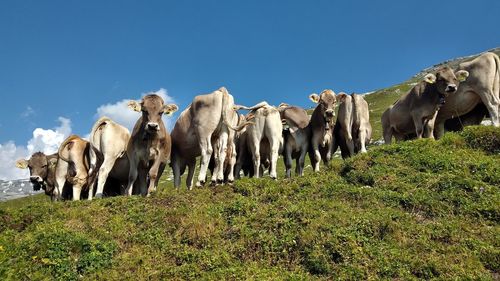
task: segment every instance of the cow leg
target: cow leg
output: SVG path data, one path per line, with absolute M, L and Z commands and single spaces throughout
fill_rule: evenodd
M 423 127 L 424 122 L 423 118 L 419 117 L 421 116 L 416 116 L 413 114 L 412 113 L 412 118 L 414 123 L 417 139 L 421 139 L 423 135 L 423 131 L 424 125 Z
M 436 124 L 435 122 L 434 131 L 434 136 L 436 139 L 440 139 L 444 134 L 445 128 L 445 120 L 440 120 L 439 122 L 438 120 Z
M 434 139 L 434 130 L 435 122 L 438 112 L 437 110 L 436 112 L 431 119 L 427 120 L 424 127 L 424 137 Z
M 393 129 L 390 127 L 386 128 L 384 127 L 383 131 L 384 143 L 387 144 L 391 144 L 392 140 L 393 133 Z
M 147 164 L 140 164 L 138 168 L 138 173 L 137 178 L 134 184 L 134 188 L 135 192 L 141 194 L 142 196 L 146 196 L 147 194 L 147 177 L 148 173 Z
M 201 139 L 200 138 L 201 158 L 200 171 L 198 176 L 198 180 L 196 184 L 196 186 L 200 187 L 203 186 L 206 180 L 206 174 L 211 155 L 212 155 L 213 150 L 211 142 L 211 135 L 210 135 L 205 138 Z
M 87 172 L 84 167 L 83 165 L 80 169 L 77 169 L 75 177 L 73 179 L 73 200 L 76 201 L 80 200 L 80 198 L 81 192 L 83 187 L 87 181 L 87 176 L 88 176 Z M 92 200 L 92 198 L 91 194 L 94 190 L 89 190 L 89 193 L 88 200 Z
M 354 155 L 354 143 L 352 135 L 348 130 L 345 130 L 344 133 L 346 137 L 346 144 L 348 148 L 349 156 L 350 157 Z
M 226 153 L 228 138 L 228 133 L 226 132 L 222 132 L 219 137 L 217 148 L 218 149 L 214 152 L 218 154 L 218 159 L 216 156 L 216 167 L 214 175 L 212 175 L 212 183 L 222 183 L 224 179 L 224 162 L 226 158 Z
M 292 146 L 290 141 L 287 141 L 285 144 L 284 162 L 286 169 L 286 176 L 287 178 L 291 178 L 291 172 L 293 160 L 292 157 Z M 289 137 L 291 137 L 290 135 Z
M 62 198 L 62 196 L 63 188 L 66 182 L 66 178 L 68 171 L 69 167 L 68 163 L 62 160 L 58 160 L 56 168 L 55 177 L 55 187 L 53 192 L 56 199 L 58 199 Z
M 229 171 L 227 179 L 228 182 L 230 183 L 234 182 L 234 169 L 236 161 L 236 151 L 235 147 L 234 142 L 230 142 L 233 144 L 229 146 L 228 149 L 231 149 L 231 156 L 229 160 Z
M 280 142 L 279 138 L 276 138 L 272 140 L 270 144 L 271 146 L 271 161 L 270 165 L 271 165 L 270 177 L 273 179 L 277 179 L 277 164 L 278 156 L 279 152 Z
M 255 178 L 259 178 L 260 174 L 260 149 L 260 140 L 252 140 L 254 141 L 250 141 L 249 146 L 250 144 L 250 150 L 252 154 L 252 157 L 254 169 L 254 176 Z
M 131 196 L 133 191 L 133 187 L 136 180 L 137 180 L 138 174 L 138 161 L 134 158 L 136 157 L 132 157 L 129 155 L 130 166 L 128 180 L 127 188 L 125 190 L 125 194 L 129 196 Z
M 102 198 L 103 194 L 104 187 L 109 174 L 113 167 L 116 161 L 116 158 L 106 158 L 101 166 L 99 170 L 97 186 L 97 188 L 95 196 L 97 198 Z
M 149 185 L 147 191 L 145 195 L 150 196 L 152 192 L 156 192 L 157 188 L 158 181 L 160 176 L 163 171 L 160 172 L 160 170 L 162 163 L 160 159 L 162 157 L 157 157 L 152 165 L 149 170 Z
M 363 129 L 359 131 L 359 144 L 360 148 L 359 148 L 361 153 L 365 153 L 367 152 L 366 147 L 366 141 L 367 133 L 366 129 Z
M 196 159 L 195 159 L 188 161 L 188 174 L 186 180 L 186 185 L 188 190 L 192 190 L 193 184 L 193 179 L 195 171 L 196 165 Z
M 500 103 L 497 98 L 494 97 L 494 93 L 492 91 L 488 91 L 487 95 L 486 93 L 487 100 L 485 102 L 485 98 L 481 97 L 481 98 L 489 113 L 490 117 L 491 120 L 494 127 L 500 127 L 500 122 L 499 109 Z
M 172 170 L 174 178 L 174 186 L 175 188 L 179 188 L 180 187 L 181 179 L 181 169 L 180 164 L 181 166 L 180 159 L 177 158 L 179 157 L 175 157 L 171 163 L 172 167 Z
M 303 176 L 303 172 L 305 163 L 305 158 L 307 151 L 307 146 L 303 146 L 301 150 L 300 155 L 297 162 L 298 171 L 297 175 L 299 176 Z

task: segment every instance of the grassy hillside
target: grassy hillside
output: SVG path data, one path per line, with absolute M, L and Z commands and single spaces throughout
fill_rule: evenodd
M 470 127 L 460 134 L 448 134 L 440 141 L 422 140 L 372 148 L 370 152 L 347 161 L 335 160 L 327 171 L 289 180 L 275 181 L 268 179 L 244 179 L 231 186 L 196 189 L 192 191 L 176 190 L 163 183 L 159 193 L 150 198 L 132 197 L 118 197 L 92 201 L 51 203 L 43 200 L 22 200 L 18 206 L 0 204 L 0 280 L 52 279 L 65 280 L 86 279 L 123 280 L 202 279 L 291 279 L 295 280 L 352 279 L 414 279 L 418 278 L 463 279 L 498 279 L 500 271 L 500 130 L 489 127 Z

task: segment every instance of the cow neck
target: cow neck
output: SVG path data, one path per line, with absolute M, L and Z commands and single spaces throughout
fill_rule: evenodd
M 445 101 L 445 95 L 439 92 L 435 83 L 431 84 L 424 82 L 425 83 L 424 88 L 424 90 L 422 94 L 423 97 L 431 97 L 432 99 L 432 103 L 437 105 L 440 107 L 444 105 Z
M 57 164 L 50 164 L 49 163 L 48 168 L 47 176 L 43 183 L 45 192 L 47 195 L 51 195 L 55 186 L 55 180 L 56 168 Z
M 318 104 L 312 114 L 311 119 L 312 128 L 318 128 L 324 131 L 325 135 L 328 130 L 331 130 L 333 126 L 333 122 L 327 125 L 327 122 L 325 117 L 324 116 L 325 111 L 322 107 L 322 105 Z

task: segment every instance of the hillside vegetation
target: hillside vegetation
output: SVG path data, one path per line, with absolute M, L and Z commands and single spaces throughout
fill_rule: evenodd
M 359 155 L 347 161 L 334 160 L 330 168 L 318 174 L 307 173 L 304 177 L 275 181 L 268 179 L 242 179 L 231 186 L 207 187 L 191 191 L 177 190 L 164 184 L 158 193 L 149 198 L 135 196 L 108 198 L 102 200 L 52 203 L 40 200 L 25 200 L 20 204 L 0 205 L 0 280 L 74 280 L 82 278 L 89 280 L 233 279 L 245 280 L 280 279 L 304 280 L 327 279 L 455 279 L 499 279 L 500 268 L 500 129 L 489 127 L 468 127 L 464 132 L 448 134 L 439 141 L 421 140 L 371 148 L 368 154 Z

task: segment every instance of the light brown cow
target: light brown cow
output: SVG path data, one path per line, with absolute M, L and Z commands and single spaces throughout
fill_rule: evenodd
M 453 96 L 459 87 L 459 83 L 467 78 L 469 74 L 466 70 L 460 70 L 455 73 L 448 67 L 443 67 L 437 71 L 436 75 L 430 73 L 425 76 L 423 81 L 413 87 L 409 92 L 404 95 L 383 113 L 382 118 L 382 124 L 385 143 L 390 144 L 393 136 L 398 140 L 403 140 L 415 132 L 417 138 L 428 137 L 433 138 L 434 123 L 439 109 L 445 102 L 446 96 Z
M 130 166 L 128 180 L 128 184 L 125 193 L 130 196 L 133 192 L 133 188 L 137 189 L 143 196 L 148 196 L 157 189 L 158 182 L 170 157 L 171 149 L 171 139 L 166 129 L 162 119 L 163 114 L 170 115 L 177 111 L 178 107 L 174 104 L 164 104 L 163 99 L 159 96 L 154 94 L 150 94 L 143 97 L 140 103 L 136 101 L 129 101 L 128 107 L 137 112 L 142 112 L 142 116 L 138 120 L 135 125 L 131 136 L 127 146 L 127 155 Z
M 56 176 L 55 176 L 58 157 L 57 153 L 46 155 L 41 152 L 36 152 L 28 159 L 20 159 L 16 161 L 16 166 L 21 169 L 25 169 L 29 168 L 30 176 L 30 181 L 32 184 L 35 191 L 42 189 L 44 190 L 45 194 L 50 196 L 53 201 L 58 199 L 58 194 L 54 193 L 55 188 Z
M 235 130 L 238 131 L 245 127 L 248 123 L 242 124 L 237 126 L 238 116 L 235 110 L 233 96 L 229 94 L 226 88 L 223 87 L 209 94 L 196 96 L 188 107 L 179 116 L 172 132 L 172 157 L 171 164 L 174 176 L 174 187 L 180 187 L 180 177 L 188 166 L 188 175 L 186 181 L 188 189 L 192 188 L 194 174 L 196 161 L 196 157 L 201 156 L 200 170 L 196 186 L 201 186 L 205 184 L 207 170 L 210 159 L 213 152 L 215 160 L 215 168 L 212 177 L 212 183 L 222 182 L 224 178 L 223 168 L 226 157 L 228 144 L 233 142 Z M 229 182 L 234 181 L 234 176 L 231 172 L 228 177 Z M 231 163 L 236 162 L 233 159 Z M 236 157 L 233 152 L 233 157 Z
M 335 115 L 336 96 L 332 90 L 328 89 L 322 91 L 320 95 L 312 94 L 309 96 L 310 100 L 317 104 L 317 105 L 312 114 L 310 122 L 311 132 L 311 138 L 309 152 L 311 163 L 315 172 L 319 171 L 319 164 L 322 159 L 327 166 L 331 158 L 333 132 L 333 119 Z
M 309 125 L 310 118 L 305 110 L 299 107 L 282 103 L 279 107 L 280 117 L 286 128 L 283 132 L 284 142 L 283 154 L 284 156 L 284 161 L 286 169 L 286 177 L 291 178 L 292 160 L 296 158 L 296 167 L 295 171 L 297 176 L 302 176 L 304 167 L 305 157 L 309 148 L 309 142 L 311 137 L 311 133 Z
M 446 120 L 463 115 L 473 110 L 476 106 L 482 102 L 488 110 L 493 125 L 497 127 L 500 126 L 500 118 L 499 114 L 500 100 L 500 59 L 496 54 L 488 52 L 483 54 L 471 61 L 459 64 L 457 71 L 467 71 L 470 75 L 465 82 L 461 83 L 456 93 L 447 97 L 436 118 L 435 136 L 439 139 L 444 133 L 444 125 Z
M 127 187 L 129 171 L 129 162 L 126 154 L 128 142 L 130 138 L 130 134 L 128 129 L 118 124 L 107 117 L 102 117 L 96 121 L 92 129 L 89 137 L 89 141 L 96 150 L 91 150 L 91 157 L 99 157 L 104 160 L 98 169 L 96 198 L 101 198 L 108 178 L 108 176 L 114 179 L 119 184 L 118 189 L 125 189 Z M 100 155 L 94 155 L 92 151 L 97 151 Z
M 283 146 L 283 139 L 282 135 L 283 127 L 281 120 L 279 111 L 275 107 L 271 106 L 266 102 L 262 102 L 252 107 L 239 107 L 243 109 L 251 110 L 247 116 L 247 119 L 252 119 L 253 123 L 248 126 L 246 130 L 246 141 L 252 158 L 253 164 L 254 177 L 259 178 L 261 175 L 260 168 L 263 160 L 267 158 L 270 160 L 270 177 L 276 180 L 277 176 L 276 166 L 279 154 Z M 260 159 L 262 154 L 264 154 L 264 159 Z
M 55 189 L 56 195 L 61 197 L 66 181 L 72 185 L 72 193 L 73 200 L 80 200 L 81 191 L 88 189 L 88 199 L 91 200 L 93 192 L 93 185 L 89 184 L 93 182 L 96 173 L 95 169 L 91 169 L 91 166 L 96 167 L 103 159 L 93 159 L 94 163 L 93 164 L 90 155 L 90 151 L 96 149 L 91 146 L 89 142 L 76 135 L 70 135 L 60 146 L 58 152 L 58 163 L 57 161 L 55 176 L 56 176 Z
M 344 93 L 340 93 L 336 96 L 341 103 L 339 107 L 338 115 L 334 130 L 334 141 L 332 154 L 334 153 L 340 145 L 342 157 L 345 158 L 350 157 L 359 152 L 364 153 L 366 152 L 366 145 L 370 142 L 372 130 L 369 120 L 369 113 L 368 104 L 361 95 L 353 94 L 350 96 Z

